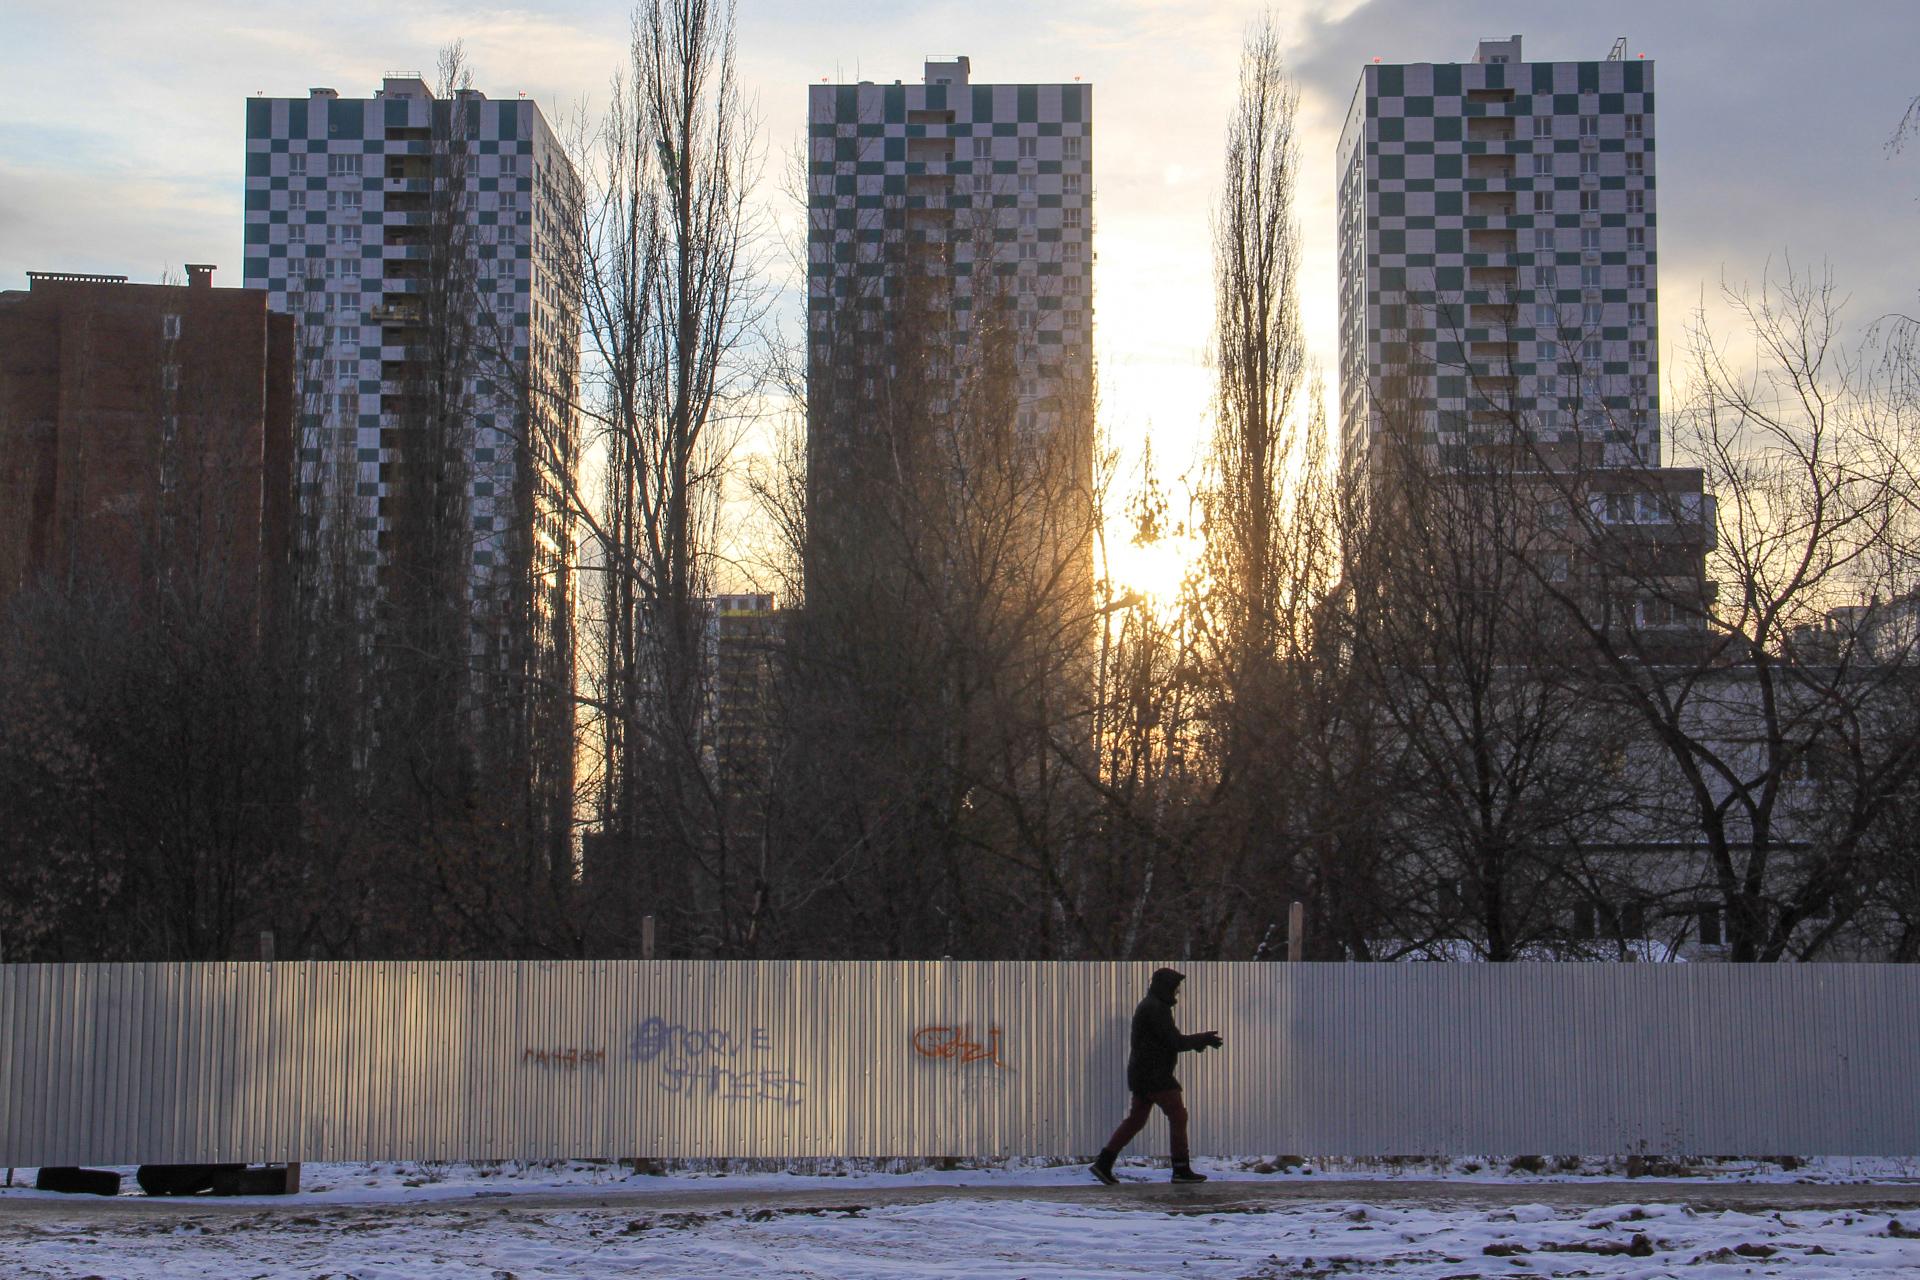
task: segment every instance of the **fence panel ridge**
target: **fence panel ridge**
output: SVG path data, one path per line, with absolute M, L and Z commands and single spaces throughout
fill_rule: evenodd
M 163 1162 L 611 1157 L 1089 1156 L 1123 1113 L 1129 1021 L 1156 963 L 742 961 L 284 962 L 0 966 L 0 1161 L 13 1166 Z M 1185 1031 L 1221 1030 L 1226 1050 L 1181 1057 L 1198 1150 L 1235 1155 L 1759 1154 L 1916 1155 L 1920 1141 L 1920 965 L 1344 964 L 1174 961 L 1188 976 L 1176 1014 Z M 1164 1149 L 1164 1125 L 1157 1117 L 1141 1150 Z

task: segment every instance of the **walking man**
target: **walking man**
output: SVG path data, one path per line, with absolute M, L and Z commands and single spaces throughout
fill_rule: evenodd
M 1091 1166 L 1094 1177 L 1111 1186 L 1119 1181 L 1113 1170 L 1118 1155 L 1145 1125 L 1155 1105 L 1168 1117 L 1173 1168 L 1171 1181 L 1178 1183 L 1202 1183 L 1207 1178 L 1191 1169 L 1187 1125 L 1188 1118 L 1180 1085 L 1173 1073 L 1179 1052 L 1221 1047 L 1224 1041 L 1216 1030 L 1186 1036 L 1179 1032 L 1171 1012 L 1185 975 L 1171 968 L 1160 968 L 1153 973 L 1148 993 L 1138 1005 L 1132 1019 L 1127 1081 L 1132 1100 L 1130 1111 Z

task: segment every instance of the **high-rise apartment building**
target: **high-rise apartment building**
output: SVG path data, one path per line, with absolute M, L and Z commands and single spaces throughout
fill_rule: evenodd
M 254 98 L 247 102 L 245 284 L 268 292 L 273 308 L 293 313 L 299 326 L 301 426 L 299 461 L 303 514 L 310 521 L 338 509 L 323 492 L 335 480 L 349 484 L 368 539 L 367 562 L 385 561 L 394 525 L 390 502 L 423 360 L 443 358 L 453 330 L 470 439 L 471 562 L 476 582 L 529 567 L 513 563 L 515 525 L 534 522 L 527 549 L 544 573 L 571 560 L 571 532 L 544 498 L 557 477 L 532 474 L 521 440 L 567 440 L 578 364 L 575 174 L 535 102 L 494 101 L 471 89 L 440 100 L 418 75 L 391 75 L 370 99 L 344 99 L 331 89 L 313 89 L 307 98 Z M 338 476 L 328 465 L 337 458 L 353 464 Z
M 1526 62 L 1519 37 L 1481 41 L 1472 62 L 1364 66 L 1338 152 L 1342 450 L 1348 468 L 1364 466 L 1386 433 L 1403 434 L 1444 460 L 1463 449 L 1520 438 L 1612 464 L 1660 465 L 1657 328 L 1654 70 L 1651 61 L 1626 58 L 1624 40 L 1601 61 Z
M 375 599 L 372 628 L 393 662 L 457 663 L 473 672 L 475 709 L 507 708 L 505 724 L 475 725 L 570 777 L 573 535 L 566 496 L 577 449 L 579 182 L 563 148 L 533 101 L 492 99 L 469 87 L 438 96 L 417 73 L 390 73 L 373 97 L 356 100 L 319 87 L 304 98 L 253 98 L 246 102 L 245 280 L 297 321 L 299 438 L 296 462 L 300 536 L 312 559 L 349 560 Z M 547 788 L 556 830 L 569 821 L 566 778 Z
M 972 84 L 968 57 L 926 61 L 921 84 L 817 84 L 809 91 L 809 457 L 815 521 L 836 519 L 866 501 L 860 487 L 861 455 L 875 429 L 875 360 L 898 389 L 903 383 L 903 330 L 914 333 L 911 378 L 931 415 L 966 412 L 959 403 L 991 365 L 1012 385 L 996 400 L 1021 432 L 1060 440 L 1059 431 L 1077 432 L 1071 452 L 1082 475 L 1090 466 L 1093 184 L 1091 86 L 1084 84 Z

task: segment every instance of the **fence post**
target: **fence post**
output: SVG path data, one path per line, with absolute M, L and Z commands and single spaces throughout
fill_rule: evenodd
M 1298 962 L 1302 960 L 1304 945 L 1305 923 L 1303 903 L 1296 900 L 1289 905 L 1289 929 L 1287 943 L 1287 961 Z
M 295 1194 L 299 1191 L 301 1176 L 301 1162 L 291 1161 L 284 1166 L 285 1172 L 283 1187 L 283 1194 Z M 275 933 L 271 929 L 259 931 L 259 960 L 270 965 L 275 959 Z
M 643 960 L 650 961 L 654 959 L 655 947 L 655 918 L 651 913 L 642 917 L 641 926 L 641 948 Z

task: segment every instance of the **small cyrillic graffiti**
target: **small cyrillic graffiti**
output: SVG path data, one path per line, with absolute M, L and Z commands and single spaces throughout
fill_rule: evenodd
M 605 1067 L 606 1053 L 605 1048 L 589 1048 L 570 1046 L 557 1048 L 528 1047 L 523 1050 L 521 1062 L 543 1068 L 577 1071 L 584 1067 Z

